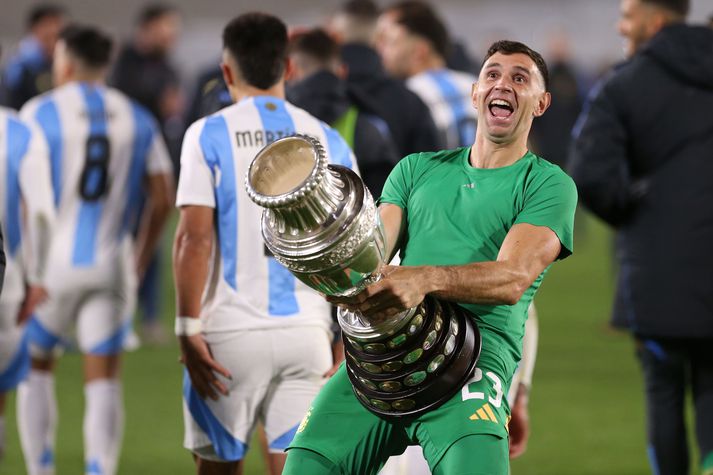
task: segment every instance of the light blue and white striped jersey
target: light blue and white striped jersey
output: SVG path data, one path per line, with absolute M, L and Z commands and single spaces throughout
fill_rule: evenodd
M 245 99 L 193 124 L 186 133 L 181 156 L 181 169 L 177 194 L 177 206 L 197 205 L 215 208 L 215 224 L 214 257 L 203 298 L 201 315 L 205 331 L 211 332 L 282 327 L 294 325 L 316 325 L 328 328 L 331 321 L 330 306 L 320 295 L 293 277 L 290 272 L 266 254 L 260 227 L 262 209 L 251 201 L 247 195 L 244 182 L 247 170 L 255 155 L 266 145 L 279 138 L 297 133 L 311 135 L 324 145 L 331 162 L 355 169 L 355 159 L 350 149 L 337 132 L 305 111 L 275 97 L 259 96 Z
M 443 147 L 450 149 L 465 146 L 470 146 L 474 143 L 477 118 L 477 113 L 472 103 L 471 94 L 472 86 L 478 79 L 474 76 L 467 73 L 443 68 L 426 71 L 411 77 L 406 82 L 407 87 L 419 96 L 428 106 L 438 131 Z
M 6 267 L 4 284 L 0 298 L 0 303 L 19 303 L 24 297 L 26 279 L 34 284 L 41 284 L 43 263 L 40 254 L 47 251 L 38 247 L 41 240 L 39 235 L 41 222 L 43 222 L 42 232 L 49 233 L 54 214 L 49 162 L 46 148 L 37 130 L 33 131 L 9 110 L 0 108 L 0 220 L 5 241 Z
M 151 174 L 171 174 L 172 166 L 165 145 L 155 121 L 147 111 L 117 90 L 83 82 L 71 82 L 35 98 L 26 104 L 21 111 L 21 117 L 39 128 L 49 150 L 54 199 L 57 213 L 47 271 L 47 281 L 59 284 L 72 272 L 92 281 L 97 286 L 112 285 L 118 278 L 117 269 L 124 269 L 127 258 L 127 242 L 138 215 L 144 179 Z

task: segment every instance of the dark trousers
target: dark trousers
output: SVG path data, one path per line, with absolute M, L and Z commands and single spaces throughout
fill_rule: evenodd
M 672 339 L 650 338 L 639 336 L 636 342 L 638 356 L 643 370 L 646 396 L 648 452 L 653 474 L 658 475 L 689 475 L 689 456 L 684 415 L 685 397 L 688 387 L 692 392 L 695 414 L 695 432 L 700 451 L 702 470 L 706 473 L 713 468 L 713 339 Z

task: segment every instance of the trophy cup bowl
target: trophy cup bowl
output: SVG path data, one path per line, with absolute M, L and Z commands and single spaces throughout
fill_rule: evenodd
M 329 164 L 325 151 L 319 141 L 310 136 L 295 135 L 279 139 L 263 148 L 255 157 L 247 172 L 246 189 L 251 200 L 263 208 L 261 228 L 266 247 L 277 260 L 308 286 L 324 294 L 335 296 L 353 296 L 380 278 L 379 271 L 387 257 L 384 231 L 373 198 L 357 174 L 346 167 Z M 347 372 L 357 397 L 366 408 L 378 415 L 388 417 L 416 416 L 446 401 L 465 384 L 474 370 L 481 347 L 480 335 L 470 313 L 458 305 L 428 297 L 421 304 L 384 320 L 373 322 L 358 313 L 339 309 L 337 315 L 345 346 Z

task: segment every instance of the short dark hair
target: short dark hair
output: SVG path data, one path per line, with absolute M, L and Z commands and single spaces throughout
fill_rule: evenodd
M 339 9 L 340 12 L 363 20 L 375 21 L 378 17 L 380 13 L 380 10 L 376 3 L 372 0 L 348 0 Z
M 173 5 L 162 3 L 155 3 L 144 6 L 137 16 L 137 24 L 140 26 L 145 26 L 167 15 L 177 14 L 178 12 L 177 8 Z
M 642 0 L 642 2 L 662 8 L 681 16 L 685 18 L 688 14 L 690 9 L 690 0 Z
M 315 28 L 295 35 L 290 39 L 289 46 L 289 53 L 303 53 L 315 59 L 320 63 L 325 64 L 340 57 L 340 48 L 336 41 L 323 29 L 319 28 Z
M 446 26 L 439 16 L 431 6 L 424 2 L 416 0 L 405 0 L 387 8 L 387 12 L 395 12 L 397 15 L 396 22 L 405 27 L 410 33 L 424 38 L 430 42 L 436 52 L 444 58 L 448 58 L 450 51 L 450 41 L 448 32 Z
M 546 63 L 541 54 L 522 43 L 515 41 L 501 40 L 492 44 L 489 48 L 484 59 L 481 67 L 484 66 L 488 59 L 496 53 L 500 53 L 505 55 L 518 54 L 524 54 L 531 58 L 542 76 L 544 82 L 545 90 L 549 90 L 549 73 Z
M 94 27 L 73 24 L 64 28 L 60 35 L 60 40 L 64 41 L 68 51 L 85 65 L 90 68 L 95 69 L 102 68 L 108 65 L 110 61 L 113 43 L 112 39 L 106 34 Z
M 224 47 L 236 61 L 242 78 L 249 84 L 260 89 L 268 89 L 279 81 L 284 73 L 287 54 L 288 37 L 286 25 L 278 18 L 269 14 L 252 12 L 241 15 L 229 22 L 223 32 L 223 43 Z
M 29 12 L 27 16 L 26 23 L 27 28 L 30 29 L 34 27 L 43 20 L 50 18 L 62 17 L 66 14 L 66 10 L 61 5 L 47 3 L 45 4 L 40 4 L 33 7 Z

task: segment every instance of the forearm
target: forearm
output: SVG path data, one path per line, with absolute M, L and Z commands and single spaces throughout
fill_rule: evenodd
M 405 226 L 405 216 L 404 212 L 401 208 L 393 204 L 388 203 L 380 205 L 379 210 L 384 233 L 385 243 L 385 251 L 386 257 L 385 262 L 390 263 L 399 248 L 402 231 Z
M 528 388 L 531 386 L 535 366 L 537 357 L 539 330 L 537 314 L 534 303 L 531 303 L 528 309 L 528 318 L 525 324 L 525 331 L 523 339 L 523 344 L 522 357 L 519 366 L 520 378 L 518 380 Z
M 427 293 L 442 299 L 464 303 L 487 304 L 500 304 L 513 305 L 519 301 L 525 291 L 532 283 L 527 273 L 505 261 L 492 261 L 475 263 L 459 266 L 426 266 L 421 273 L 425 282 Z
M 137 269 L 141 272 L 145 271 L 156 250 L 160 238 L 168 217 L 172 208 L 171 203 L 171 179 L 168 175 L 164 177 L 152 177 L 152 180 L 161 180 L 165 183 L 163 183 L 153 191 L 145 207 L 140 228 L 137 237 L 136 247 L 137 265 Z
M 464 303 L 515 305 L 539 275 L 557 258 L 562 248 L 558 237 L 550 228 L 521 223 L 513 226 L 506 237 L 495 261 L 479 262 L 456 266 L 384 266 L 381 271 L 381 278 L 356 295 L 349 297 L 329 297 L 329 301 L 359 312 L 368 317 L 376 320 L 385 318 L 417 305 L 429 294 L 447 300 Z
M 205 236 L 195 236 L 179 230 L 176 236 L 173 254 L 173 262 L 177 304 L 176 305 L 177 315 L 183 316 L 198 317 L 201 309 L 201 298 L 208 275 L 212 244 L 211 239 Z
M 518 385 L 515 398 L 512 404 L 514 408 L 521 408 L 526 410 L 529 406 L 529 398 L 530 390 L 529 386 L 521 382 Z
M 159 208 L 150 203 L 147 206 L 147 212 L 144 217 L 137 236 L 136 247 L 136 259 L 138 271 L 144 271 L 148 266 L 155 252 L 169 213 L 169 208 Z
M 32 213 L 28 220 L 27 226 L 28 236 L 28 246 L 26 247 L 25 256 L 27 264 L 26 269 L 26 278 L 29 284 L 35 286 L 44 286 L 44 278 L 51 239 L 51 219 L 48 215 L 41 213 Z

